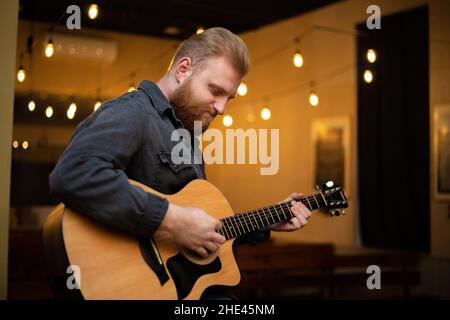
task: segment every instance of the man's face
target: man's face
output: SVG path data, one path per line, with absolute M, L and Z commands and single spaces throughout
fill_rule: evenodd
M 202 121 L 202 132 L 206 130 L 216 115 L 224 113 L 227 102 L 234 97 L 241 80 L 239 73 L 235 71 L 226 58 L 222 57 L 208 59 L 201 67 L 200 65 L 201 70 L 194 70 L 194 74 L 184 79 L 180 86 L 174 91 L 170 102 L 173 107 L 177 117 L 181 120 L 186 129 L 193 133 L 194 129 L 194 121 Z

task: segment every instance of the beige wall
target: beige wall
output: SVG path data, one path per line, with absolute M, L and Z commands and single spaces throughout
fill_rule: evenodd
M 6 299 L 7 295 L 7 281 L 9 220 L 10 180 L 11 156 L 11 142 L 13 119 L 15 52 L 17 36 L 18 4 L 17 0 L 0 1 L 0 37 L 3 48 L 10 48 L 7 50 L 2 49 L 0 52 L 0 107 L 0 159 L 0 299 Z
M 319 214 L 310 220 L 307 228 L 295 233 L 278 233 L 273 236 L 278 241 L 332 242 L 339 246 L 352 246 L 358 243 L 357 221 L 356 166 L 356 115 L 355 40 L 353 35 L 316 31 L 308 35 L 300 44 L 305 57 L 305 66 L 298 70 L 292 65 L 293 41 L 294 37 L 307 31 L 314 25 L 326 26 L 349 31 L 367 18 L 366 9 L 373 1 L 351 0 L 342 2 L 241 35 L 249 47 L 253 66 L 246 79 L 249 89 L 248 96 L 238 98 L 230 104 L 226 112 L 234 117 L 233 128 L 280 129 L 280 166 L 278 174 L 273 176 L 260 176 L 260 165 L 210 165 L 207 169 L 209 179 L 221 189 L 237 212 L 248 210 L 281 200 L 293 191 L 314 192 L 312 163 L 311 125 L 314 120 L 335 117 L 346 117 L 350 123 L 349 159 L 350 163 L 350 182 L 346 189 L 351 206 L 344 217 L 332 218 Z M 169 49 L 174 42 L 147 37 L 90 30 L 90 34 L 116 40 L 119 45 L 119 59 L 111 65 L 100 67 L 102 82 L 112 84 L 102 93 L 110 96 L 118 95 L 126 90 L 128 83 L 127 73 Z M 39 54 L 35 63 L 33 87 L 35 91 L 70 94 L 93 95 L 98 84 L 98 69 L 95 65 L 61 59 L 48 61 Z M 385 0 L 376 2 L 381 8 L 382 14 L 386 15 L 429 3 L 430 9 L 430 39 L 436 38 L 449 41 L 448 3 L 444 0 Z M 439 103 L 449 102 L 450 89 L 448 44 L 430 41 L 430 108 Z M 450 257 L 450 245 L 449 220 L 446 212 L 447 204 L 433 201 L 431 207 L 432 255 Z M 135 78 L 155 80 L 162 76 L 169 62 L 170 54 L 138 73 Z M 320 105 L 313 109 L 307 104 L 310 80 L 317 81 L 316 90 L 320 98 Z M 260 107 L 264 96 L 272 96 L 268 103 L 272 113 L 271 121 L 264 122 L 259 117 Z M 16 127 L 13 134 L 20 138 L 39 134 L 43 128 L 36 127 L 30 128 Z M 20 22 L 19 52 L 23 47 L 29 28 L 29 22 Z M 65 130 L 53 143 L 57 144 L 67 140 L 71 130 Z M 279 47 L 284 47 L 282 51 L 259 63 L 267 54 Z M 48 25 L 35 24 L 35 33 L 46 32 Z M 22 92 L 28 92 L 31 82 L 25 82 L 16 88 Z M 213 127 L 224 130 L 220 117 L 213 122 Z M 246 120 L 248 113 L 254 113 L 256 121 L 251 123 Z

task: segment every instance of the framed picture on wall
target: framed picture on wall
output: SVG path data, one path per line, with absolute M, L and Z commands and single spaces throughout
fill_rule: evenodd
M 346 117 L 337 117 L 335 118 L 326 118 L 313 120 L 311 129 L 312 145 L 313 182 L 314 188 L 316 185 L 320 186 L 331 179 L 334 183 L 342 186 L 348 195 L 350 192 L 349 188 L 350 160 L 349 156 L 350 140 L 350 120 Z
M 432 124 L 433 129 L 433 176 L 434 196 L 436 200 L 450 201 L 450 104 L 445 105 L 438 105 L 434 108 L 434 112 Z

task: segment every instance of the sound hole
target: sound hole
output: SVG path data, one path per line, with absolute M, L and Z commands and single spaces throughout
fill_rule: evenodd
M 172 257 L 167 260 L 167 267 L 176 286 L 178 297 L 179 299 L 183 299 L 191 292 L 193 287 L 195 283 L 200 277 L 204 275 L 218 272 L 221 268 L 221 262 L 218 256 L 211 263 L 203 265 L 196 264 L 187 259 L 183 254 L 179 253 Z

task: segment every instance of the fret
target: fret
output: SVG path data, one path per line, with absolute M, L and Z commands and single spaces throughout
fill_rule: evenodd
M 232 225 L 229 220 L 232 217 L 227 217 L 229 218 L 225 218 L 224 221 L 227 222 L 227 226 L 230 232 L 233 237 L 236 237 L 237 235 L 236 231 L 234 230 Z
M 273 222 L 269 224 L 271 225 L 276 223 L 276 222 L 272 214 L 268 208 L 266 207 L 263 208 L 264 212 L 266 210 L 266 208 L 269 213 L 269 217 L 272 218 Z
M 313 196 L 313 197 L 317 204 L 317 208 L 320 208 L 320 206 L 315 196 Z
M 247 228 L 248 232 L 249 232 L 251 231 L 249 225 L 248 227 L 248 222 L 246 218 L 245 220 L 245 217 L 242 213 L 240 216 L 241 221 L 244 221 L 245 225 Z
M 231 238 L 228 233 L 227 230 L 227 229 L 223 220 L 225 219 L 221 219 L 222 228 L 218 231 L 222 231 L 222 235 L 226 238 L 230 239 Z
M 250 220 L 247 213 L 244 214 L 242 214 L 242 217 L 246 223 L 247 227 L 249 231 L 250 232 L 255 230 L 252 224 L 251 218 Z
M 285 221 L 289 220 L 288 217 L 286 217 L 285 211 L 281 205 L 282 204 L 278 204 L 278 205 L 280 208 L 283 214 L 284 220 L 287 220 Z
M 264 227 L 260 227 L 258 224 L 258 221 L 257 220 L 258 216 L 254 214 L 256 213 L 254 211 L 250 211 L 250 214 L 253 214 L 254 219 L 257 226 L 258 230 L 262 229 Z
M 238 221 L 236 221 L 236 216 L 233 216 L 232 219 L 234 223 L 234 225 L 236 229 L 237 235 L 241 235 L 245 233 L 246 232 L 241 232 L 241 228 L 240 230 Z
M 264 226 L 270 226 L 270 223 L 263 209 L 262 208 L 262 213 L 266 219 L 267 223 L 268 224 Z M 259 210 L 261 209 L 256 209 Z
M 308 197 L 305 197 L 306 201 L 307 201 L 309 206 L 309 210 L 312 210 L 313 209 L 309 201 Z
M 248 221 L 250 221 L 251 225 L 253 230 L 251 231 L 255 231 L 259 230 L 259 227 L 255 218 L 253 216 L 252 218 L 251 212 L 247 212 L 246 215 Z
M 242 234 L 240 229 L 242 228 L 242 230 L 245 234 L 245 230 L 242 223 L 241 224 L 239 214 L 235 214 L 233 218 L 236 224 L 239 229 L 239 233 L 241 233 Z M 238 227 L 240 226 L 241 228 Z
M 273 207 L 274 208 L 278 218 L 278 222 L 281 222 L 283 220 L 280 216 L 274 204 Z
M 324 202 L 325 206 L 328 206 L 328 204 L 321 190 L 320 193 L 320 194 Z
M 289 213 L 287 220 L 291 219 L 293 216 L 293 214 L 291 210 L 290 204 L 287 202 L 285 202 L 284 205 L 286 206 L 285 211 L 286 209 Z
M 258 210 L 255 210 L 256 213 L 259 218 L 260 218 L 261 224 L 262 227 L 260 228 L 264 228 L 265 226 L 265 225 L 263 221 L 262 217 L 260 213 L 258 213 Z

